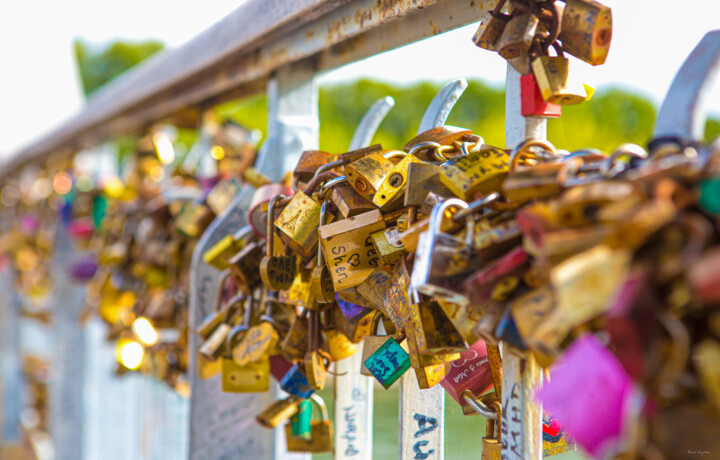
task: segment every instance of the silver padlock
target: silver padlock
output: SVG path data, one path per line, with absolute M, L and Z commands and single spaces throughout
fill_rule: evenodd
M 478 262 L 477 256 L 473 246 L 474 220 L 471 213 L 465 217 L 466 223 L 466 235 L 465 240 L 441 231 L 441 226 L 445 218 L 446 211 L 451 208 L 464 209 L 468 207 L 468 203 L 456 198 L 451 198 L 435 205 L 432 210 L 428 229 L 419 236 L 409 291 L 413 291 L 461 305 L 467 305 L 469 301 L 462 287 L 462 283 Z

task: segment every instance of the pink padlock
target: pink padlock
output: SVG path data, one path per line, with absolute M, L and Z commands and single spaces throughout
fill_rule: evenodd
M 489 391 L 493 387 L 492 376 L 485 342 L 479 339 L 467 350 L 461 353 L 460 358 L 452 362 L 449 371 L 440 383 L 451 396 L 462 406 L 467 404 L 461 394 L 466 390 L 470 390 L 474 395 L 479 396 Z
M 70 237 L 76 239 L 88 239 L 92 236 L 93 232 L 93 224 L 90 218 L 78 218 L 72 220 L 67 226 L 67 232 Z
M 542 402 L 543 408 L 556 417 L 574 440 L 595 458 L 605 458 L 618 447 L 624 422 L 631 419 L 628 415 L 628 411 L 637 410 L 641 407 L 639 395 L 632 385 L 632 381 L 612 353 L 592 334 L 587 334 L 574 342 L 566 351 L 560 361 L 550 368 L 550 378 L 544 382 L 544 386 L 537 392 L 537 399 Z M 521 397 L 516 402 L 511 399 L 503 403 L 503 411 L 511 413 L 515 404 L 521 404 Z
M 248 216 L 249 222 L 255 233 L 264 237 L 267 235 L 267 211 L 268 205 L 271 199 L 278 195 L 291 196 L 295 193 L 291 187 L 281 184 L 268 184 L 260 187 L 256 190 L 251 201 Z

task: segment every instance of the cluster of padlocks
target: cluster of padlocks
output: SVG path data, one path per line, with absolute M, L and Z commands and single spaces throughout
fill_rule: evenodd
M 648 149 L 625 143 L 609 154 L 590 148 L 569 153 L 540 138 L 528 138 L 510 149 L 485 144 L 480 134 L 443 124 L 462 89 L 454 82 L 441 91 L 423 116 L 417 136 L 395 150 L 368 144 L 392 103 L 382 98 L 367 114 L 347 152 L 304 151 L 291 173 L 275 184 L 253 168 L 256 156 L 252 135 L 235 124 L 207 119 L 198 146 L 216 160 L 218 175 L 204 179 L 185 167 L 168 170 L 164 155 L 169 140 L 163 130 L 152 130 L 141 140 L 125 183 L 109 182 L 102 189 L 82 186 L 66 163 L 52 166 L 52 187 L 61 200 L 38 200 L 31 212 L 14 205 L 16 228 L 6 230 L 1 244 L 19 270 L 18 284 L 25 293 L 47 292 L 52 218 L 41 217 L 57 210 L 71 237 L 89 251 L 72 263 L 72 277 L 87 281 L 87 307 L 110 325 L 108 338 L 118 343 L 118 373 L 136 370 L 156 376 L 183 394 L 189 394 L 188 368 L 205 380 L 219 375 L 223 392 L 252 393 L 270 391 L 272 378 L 287 395 L 258 413 L 256 422 L 269 429 L 285 424 L 288 451 L 326 453 L 333 450 L 333 424 L 319 395 L 333 364 L 354 355 L 362 342 L 361 372 L 387 389 L 409 372 L 421 391 L 441 384 L 467 415 L 480 414 L 488 419 L 482 458 L 498 458 L 516 442 L 503 427 L 516 413 L 516 388 L 503 388 L 501 349 L 538 363 L 549 376 L 537 396 L 547 413 L 560 420 L 572 440 L 595 457 L 617 454 L 624 458 L 677 458 L 678 437 L 695 440 L 702 451 L 717 451 L 720 402 L 720 296 L 715 277 L 720 261 L 720 197 L 720 152 L 682 129 L 697 123 L 678 101 L 666 101 Z M 503 1 L 486 17 L 473 39 L 478 46 L 497 52 L 521 73 L 523 116 L 559 117 L 559 104 L 579 103 L 593 94 L 569 81 L 567 53 L 593 65 L 604 63 L 612 35 L 610 9 L 591 0 L 511 1 L 509 14 Z M 220 274 L 217 285 L 193 281 L 196 253 Z M 199 325 L 187 313 L 193 295 L 214 300 Z M 205 231 L 238 212 L 245 217 L 211 240 Z M 17 199 L 6 185 L 2 197 L 5 204 Z M 322 418 L 312 420 L 312 401 L 320 405 Z

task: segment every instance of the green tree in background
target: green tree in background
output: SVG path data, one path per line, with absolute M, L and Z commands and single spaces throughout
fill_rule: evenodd
M 157 41 L 147 41 L 134 43 L 125 41 L 116 41 L 102 47 L 94 46 L 80 39 L 76 39 L 74 43 L 75 56 L 82 82 L 84 94 L 88 96 L 106 83 L 127 70 L 160 51 L 164 49 L 164 43 Z

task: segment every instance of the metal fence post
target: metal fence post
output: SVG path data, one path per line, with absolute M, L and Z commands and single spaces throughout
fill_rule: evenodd
M 50 302 L 54 317 L 54 342 L 50 407 L 51 411 L 50 431 L 56 460 L 79 460 L 83 458 L 84 396 L 84 370 L 85 330 L 81 326 L 78 319 L 83 304 L 84 294 L 84 285 L 73 282 L 68 270 L 76 253 L 64 226 L 61 222 L 56 231 L 53 256 L 52 273 L 53 285 Z
M 502 344 L 503 387 L 502 442 L 502 458 L 510 460 L 542 460 L 542 407 L 535 400 L 535 393 L 542 382 L 542 370 L 531 354 L 521 357 L 510 352 L 507 346 Z M 520 83 L 520 74 L 508 64 L 506 83 L 506 146 L 511 149 L 527 137 L 546 139 L 546 119 L 525 118 L 521 114 Z
M 274 400 L 272 393 L 239 395 L 221 392 L 219 376 L 202 381 L 195 370 L 195 355 L 193 351 L 190 369 L 191 388 L 189 446 L 189 459 L 220 458 L 226 456 L 234 458 L 291 458 L 286 451 L 284 430 L 269 431 L 255 423 L 254 416 Z M 303 150 L 318 148 L 317 89 L 313 79 L 316 70 L 311 62 L 304 61 L 279 70 L 268 84 L 268 136 L 258 158 L 258 169 L 274 180 L 281 178 L 285 170 L 283 165 L 294 164 Z M 238 194 L 229 207 L 213 222 L 200 239 L 193 254 L 190 282 L 190 331 L 213 309 L 212 301 L 219 281 L 219 272 L 202 261 L 204 251 L 226 235 L 235 232 L 247 223 L 247 211 L 253 190 L 245 188 Z M 191 332 L 189 350 L 196 350 L 197 342 L 195 335 Z

